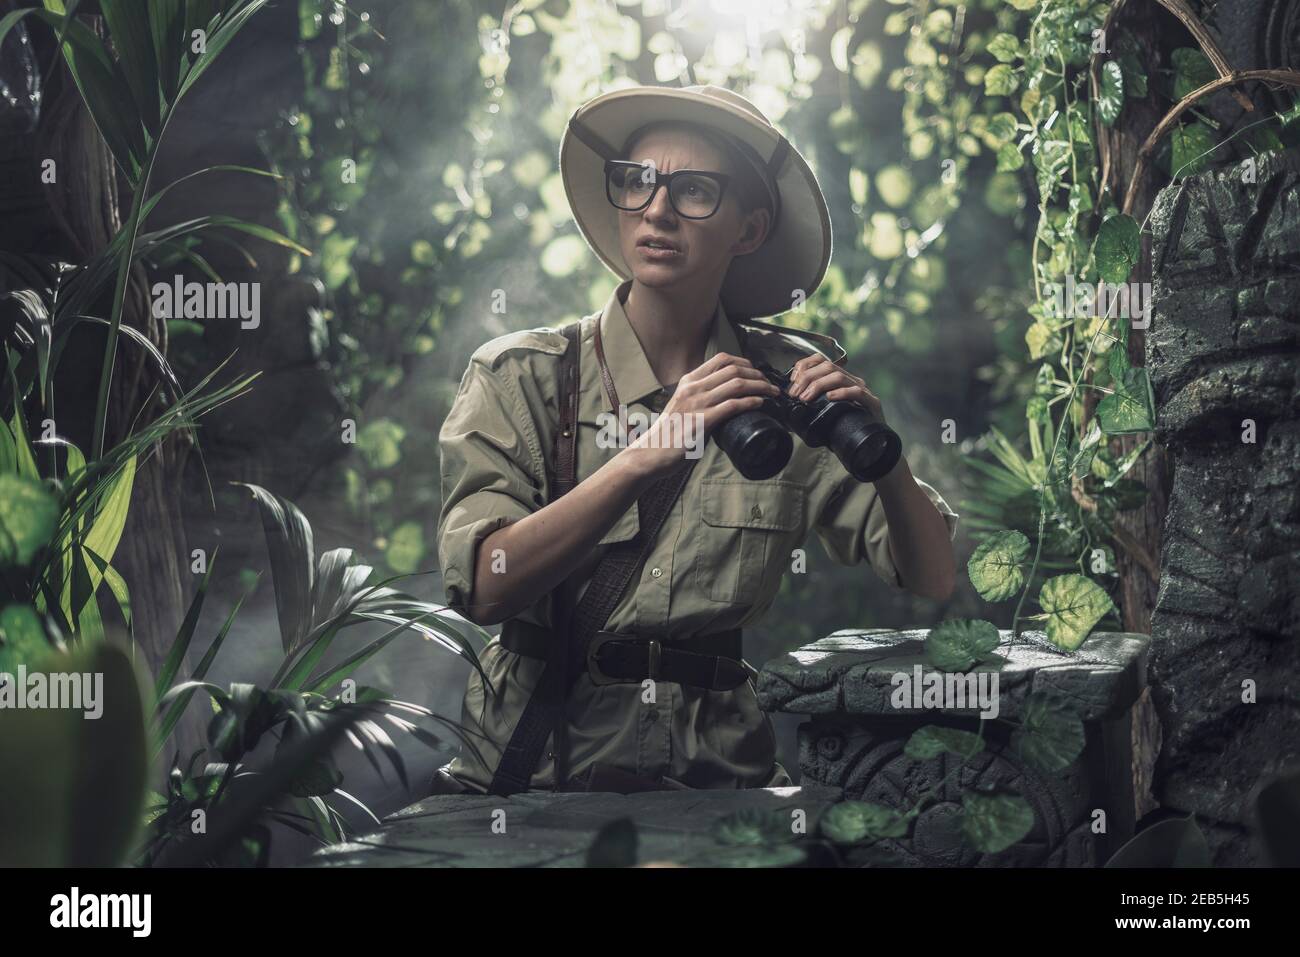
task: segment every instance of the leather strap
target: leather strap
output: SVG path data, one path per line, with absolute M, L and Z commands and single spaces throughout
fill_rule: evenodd
M 651 550 L 661 526 L 680 495 L 697 460 L 685 458 L 683 466 L 653 484 L 637 501 L 640 527 L 634 538 L 608 546 L 577 607 L 568 615 L 567 582 L 553 594 L 552 618 L 559 640 L 552 643 L 552 653 L 502 755 L 488 792 L 505 795 L 527 790 L 548 738 L 554 730 L 557 761 L 555 788 L 564 788 L 566 752 L 564 733 L 567 720 L 564 707 L 575 661 L 585 664 L 589 642 L 603 626 Z M 571 350 L 576 371 L 580 344 L 574 324 L 562 330 L 572 337 L 561 364 L 561 383 L 573 393 L 561 393 L 560 409 L 577 408 L 578 375 L 567 376 L 564 370 Z M 573 434 L 556 438 L 576 445 L 576 413 Z M 602 360 L 602 380 L 609 374 Z M 556 489 L 572 489 L 557 481 Z M 562 459 L 557 446 L 557 468 Z M 576 463 L 575 448 L 571 461 Z
M 598 318 L 595 325 L 594 345 L 603 384 L 611 403 L 613 410 L 617 415 L 620 404 L 617 391 L 605 359 L 600 329 L 600 319 Z

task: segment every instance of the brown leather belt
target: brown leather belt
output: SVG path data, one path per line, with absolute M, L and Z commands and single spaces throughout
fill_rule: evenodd
M 591 639 L 584 662 L 580 663 L 595 684 L 638 683 L 647 680 L 665 681 L 717 691 L 732 690 L 750 678 L 753 672 L 742 659 L 742 630 L 738 628 L 712 634 L 690 637 L 688 650 L 682 646 L 622 633 L 600 631 Z M 500 639 L 501 645 L 514 653 L 546 660 L 552 638 L 550 630 L 513 617 L 504 623 Z

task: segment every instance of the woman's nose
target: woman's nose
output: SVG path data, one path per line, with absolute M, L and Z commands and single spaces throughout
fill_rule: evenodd
M 667 187 L 664 186 L 656 190 L 651 202 L 644 212 L 645 219 L 661 221 L 676 219 L 676 212 L 672 206 Z

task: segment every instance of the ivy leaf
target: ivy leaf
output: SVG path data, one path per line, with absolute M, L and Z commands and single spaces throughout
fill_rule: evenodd
M 1000 112 L 989 118 L 987 130 L 989 136 L 999 143 L 1003 143 L 1012 139 L 1015 135 L 1018 126 L 1015 116 L 1009 112 Z
M 1112 600 L 1099 585 L 1082 575 L 1066 574 L 1047 580 L 1040 591 L 1039 604 L 1047 615 L 1047 638 L 1054 644 L 1067 650 L 1077 649 L 1102 617 L 1114 608 Z
M 1131 216 L 1120 214 L 1106 219 L 1100 227 L 1094 246 L 1094 258 L 1098 272 L 1104 281 L 1113 285 L 1125 283 L 1139 258 L 1141 245 L 1139 223 Z
M 1178 48 L 1172 52 L 1172 61 L 1174 68 L 1174 89 L 1173 96 L 1176 101 L 1182 99 L 1195 90 L 1217 79 L 1218 74 L 1213 65 L 1199 49 L 1191 48 Z
M 1098 114 L 1106 126 L 1113 126 L 1123 107 L 1124 93 L 1123 74 L 1119 63 L 1110 59 L 1102 65 L 1100 73 L 1101 80 L 1097 103 Z
M 962 826 L 963 833 L 974 849 L 984 853 L 997 853 L 1013 845 L 1030 833 L 1034 823 L 1034 813 L 1027 801 L 1020 794 L 1008 793 L 966 791 L 962 799 L 964 811 Z
M 1215 135 L 1203 122 L 1193 121 L 1175 129 L 1171 137 L 1172 152 L 1171 169 L 1171 176 L 1191 175 L 1207 168 L 1209 161 L 1209 154 L 1215 146 Z
M 1033 9 L 1038 6 L 1040 0 L 1007 0 L 1007 2 L 1017 10 L 1026 11 Z
M 930 725 L 920 728 L 910 736 L 904 748 L 904 753 L 907 757 L 920 761 L 932 759 L 944 753 L 951 753 L 965 759 L 975 756 L 983 750 L 983 742 L 979 735 L 960 729 Z
M 1154 400 L 1147 369 L 1130 366 L 1122 348 L 1112 348 L 1109 355 L 1109 366 L 1112 377 L 1114 391 L 1099 402 L 1096 411 L 1101 428 L 1109 435 L 1129 434 L 1150 431 L 1154 428 Z
M 1082 752 L 1085 744 L 1084 726 L 1078 715 L 1063 702 L 1049 695 L 1034 693 L 1026 699 L 1021 726 L 1012 734 L 1012 745 L 1028 766 L 1041 774 L 1055 774 L 1072 764 Z
M 978 662 L 989 659 L 1001 641 L 997 627 L 987 621 L 972 619 L 948 619 L 931 630 L 925 641 L 925 651 L 928 659 L 936 668 L 951 672 L 964 672 Z
M 992 96 L 1001 96 L 1013 94 L 1019 86 L 1020 78 L 1010 65 L 1004 64 L 999 64 L 988 70 L 984 77 L 985 92 Z
M 1025 164 L 1023 155 L 1014 143 L 1008 142 L 1002 144 L 996 151 L 997 163 L 996 168 L 998 172 L 1010 172 L 1020 169 Z
M 1006 600 L 1018 592 L 1024 585 L 1024 573 L 1023 564 L 1029 550 L 1030 542 L 1022 532 L 1004 530 L 995 533 L 978 546 L 968 562 L 968 575 L 973 586 L 982 599 L 993 602 Z
M 884 838 L 900 838 L 906 836 L 908 828 L 907 818 L 891 808 L 869 802 L 849 800 L 832 805 L 823 815 L 819 823 L 820 832 L 835 844 L 848 845 Z
M 1020 40 L 1013 35 L 1005 33 L 997 33 L 987 45 L 987 52 L 1001 63 L 1009 63 L 1015 60 L 1019 54 L 1020 48 Z

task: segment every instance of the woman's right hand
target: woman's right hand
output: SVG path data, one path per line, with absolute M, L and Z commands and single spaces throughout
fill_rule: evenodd
M 716 426 L 742 412 L 759 408 L 765 398 L 779 396 L 780 388 L 769 381 L 747 358 L 720 352 L 683 376 L 657 420 L 620 454 L 629 456 L 645 474 L 658 477 L 673 471 L 687 456 L 687 446 L 683 439 L 700 444 L 701 455 L 703 442 Z

